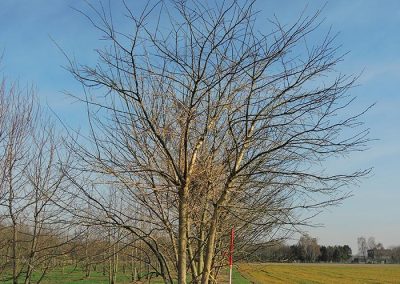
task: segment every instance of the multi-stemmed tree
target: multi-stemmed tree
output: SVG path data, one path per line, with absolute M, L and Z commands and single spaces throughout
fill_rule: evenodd
M 79 98 L 87 104 L 90 129 L 84 143 L 76 140 L 69 146 L 81 161 L 80 168 L 92 173 L 99 185 L 94 194 L 91 186 L 84 186 L 76 180 L 75 185 L 93 205 L 104 212 L 103 220 L 130 231 L 153 253 L 158 263 L 156 267 L 166 282 L 171 282 L 176 272 L 179 283 L 186 283 L 188 268 L 193 283 L 214 281 L 226 253 L 225 240 L 232 225 L 236 226 L 239 240 L 256 242 L 282 237 L 295 226 L 306 224 L 314 209 L 336 204 L 347 196 L 340 188 L 365 175 L 368 171 L 332 174 L 323 170 L 323 162 L 330 158 L 344 155 L 363 148 L 368 139 L 368 131 L 360 127 L 360 114 L 347 111 L 355 98 L 347 93 L 357 78 L 336 72 L 337 65 L 343 58 L 330 33 L 316 42 L 308 43 L 309 36 L 319 27 L 318 13 L 310 17 L 301 15 L 292 25 L 282 25 L 276 20 L 269 22 L 269 26 L 259 32 L 253 1 L 224 1 L 220 3 L 195 0 L 149 2 L 141 12 L 124 2 L 130 32 L 124 32 L 115 27 L 112 16 L 102 6 L 83 13 L 111 45 L 97 51 L 100 60 L 93 66 L 81 65 L 71 60 L 70 71 L 84 86 L 86 95 Z M 110 185 L 123 196 L 122 207 L 110 207 L 100 192 Z

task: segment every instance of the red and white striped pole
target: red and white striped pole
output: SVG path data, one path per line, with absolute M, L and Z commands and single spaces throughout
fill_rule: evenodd
M 230 272 L 229 279 L 229 284 L 232 284 L 232 276 L 233 260 L 234 242 L 234 227 L 232 227 L 231 231 L 230 242 L 229 259 Z

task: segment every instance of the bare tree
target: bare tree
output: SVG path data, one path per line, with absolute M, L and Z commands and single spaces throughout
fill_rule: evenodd
M 129 231 L 145 243 L 156 258 L 165 282 L 171 281 L 170 264 L 176 269 L 179 283 L 186 283 L 187 268 L 191 271 L 193 284 L 214 282 L 224 259 L 228 228 L 234 223 L 239 233 L 255 242 L 284 237 L 285 233 L 300 225 L 305 225 L 318 209 L 341 202 L 348 195 L 340 189 L 366 174 L 368 170 L 334 174 L 324 171 L 323 162 L 329 158 L 342 156 L 356 150 L 362 150 L 367 140 L 368 130 L 360 128 L 360 115 L 345 112 L 355 99 L 348 92 L 357 78 L 336 72 L 335 68 L 343 58 L 334 42 L 335 36 L 329 33 L 318 42 L 307 43 L 309 36 L 319 25 L 318 12 L 312 16 L 301 15 L 292 25 L 283 25 L 276 19 L 270 22 L 270 29 L 265 33 L 256 32 L 254 1 L 226 1 L 215 3 L 193 0 L 150 3 L 139 13 L 124 2 L 127 16 L 131 23 L 130 34 L 114 28 L 112 15 L 102 6 L 83 13 L 111 45 L 98 51 L 99 62 L 93 67 L 70 61 L 70 72 L 85 86 L 85 96 L 77 97 L 87 105 L 90 132 L 83 141 L 75 140 L 70 146 L 81 162 L 77 168 L 91 172 L 105 184 L 111 184 L 123 192 L 126 206 L 142 208 L 132 216 L 108 207 L 101 194 L 91 194 L 88 186 L 75 182 L 75 186 L 98 208 L 102 210 L 112 223 Z M 168 241 L 168 249 L 162 242 Z
M 2 132 L 0 159 L 1 166 L 0 181 L 0 189 L 1 195 L 0 204 L 3 216 L 8 222 L 12 232 L 10 241 L 11 245 L 11 253 L 10 258 L 12 270 L 12 280 L 14 284 L 18 283 L 18 277 L 21 271 L 19 264 L 19 256 L 20 250 L 19 246 L 20 240 L 19 232 L 21 228 L 20 218 L 29 204 L 27 197 L 29 193 L 26 189 L 26 180 L 24 177 L 24 172 L 29 162 L 29 140 L 36 117 L 36 111 L 33 102 L 33 96 L 27 96 L 19 89 L 17 83 L 8 88 L 4 81 L 0 90 L 2 114 Z
M 313 238 L 308 235 L 303 235 L 302 237 L 301 235 L 299 242 L 298 241 L 298 246 L 301 252 L 301 255 L 304 261 L 309 262 L 315 262 L 320 253 L 320 248 L 317 242 L 317 238 Z
M 47 117 L 42 116 L 35 126 L 34 131 L 30 140 L 30 160 L 24 172 L 29 192 L 27 198 L 29 202 L 28 210 L 25 214 L 26 223 L 30 229 L 28 236 L 30 245 L 26 259 L 25 284 L 31 283 L 33 271 L 42 269 L 40 279 L 37 283 L 41 281 L 48 270 L 52 260 L 60 253 L 60 247 L 65 246 L 66 242 L 63 240 L 66 232 L 69 228 L 64 225 L 60 225 L 60 221 L 59 216 L 64 214 L 63 210 L 56 206 L 57 196 L 68 186 L 67 181 L 61 167 L 61 163 L 68 164 L 68 153 L 62 149 L 62 140 L 55 132 L 55 127 L 51 123 L 51 119 Z
M 39 105 L 36 99 L 34 90 L 20 88 L 17 83 L 9 86 L 3 82 L 0 92 L 0 168 L 0 218 L 2 226 L 1 243 L 6 249 L 4 262 L 0 265 L 6 269 L 12 269 L 12 282 L 17 283 L 22 278 L 25 283 L 32 283 L 32 275 L 36 270 L 38 278 L 33 282 L 40 283 L 52 265 L 55 257 L 63 253 L 62 248 L 66 243 L 64 236 L 68 229 L 65 224 L 59 223 L 59 217 L 64 212 L 54 204 L 60 191 L 65 186 L 67 181 L 60 164 L 68 164 L 68 154 L 62 148 L 61 140 L 56 133 L 56 129 Z
M 374 237 L 369 237 L 367 243 L 367 245 L 368 249 L 372 250 L 376 248 L 377 245 Z
M 358 251 L 359 255 L 363 257 L 365 262 L 366 262 L 368 246 L 365 237 L 360 237 L 357 239 L 358 247 Z

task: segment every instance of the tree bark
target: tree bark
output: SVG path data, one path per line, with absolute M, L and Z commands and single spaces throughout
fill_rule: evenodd
M 203 268 L 201 283 L 204 284 L 208 284 L 211 271 L 212 261 L 214 254 L 215 239 L 216 235 L 219 211 L 218 207 L 216 206 L 213 214 L 209 231 L 209 235 L 207 243 L 206 250 L 204 265 L 204 270 Z
M 178 247 L 178 284 L 187 284 L 186 278 L 187 270 L 187 236 L 188 214 L 188 204 L 187 200 L 188 192 L 188 185 L 185 185 L 182 189 L 180 194 L 179 205 L 179 224 Z
M 18 268 L 17 249 L 17 234 L 18 234 L 17 230 L 17 226 L 16 222 L 13 217 L 13 232 L 12 251 L 12 266 L 13 274 L 12 272 L 13 280 L 13 284 L 18 284 Z

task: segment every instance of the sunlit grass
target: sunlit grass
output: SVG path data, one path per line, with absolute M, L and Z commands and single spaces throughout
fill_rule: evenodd
M 254 283 L 271 283 L 275 284 L 282 283 L 299 283 L 303 284 L 314 283 L 400 283 L 400 265 L 381 265 L 339 264 L 239 264 L 239 271 L 245 278 Z

